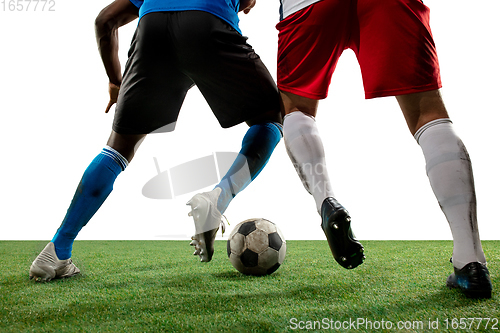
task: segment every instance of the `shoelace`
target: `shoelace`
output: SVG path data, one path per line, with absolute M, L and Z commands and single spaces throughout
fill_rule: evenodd
M 226 229 L 226 226 L 224 220 L 221 220 L 221 226 L 222 236 L 223 236 Z M 224 215 L 221 216 L 224 217 L 225 221 L 226 221 L 227 225 L 231 225 L 230 224 L 226 216 Z

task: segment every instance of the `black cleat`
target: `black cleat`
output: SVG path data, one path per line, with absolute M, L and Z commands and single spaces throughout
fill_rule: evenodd
M 346 209 L 333 198 L 329 197 L 324 200 L 321 208 L 322 228 L 326 236 L 332 253 L 336 261 L 343 267 L 347 269 L 352 269 L 362 264 L 365 258 L 363 245 L 355 239 L 351 229 L 351 218 Z
M 472 262 L 460 269 L 454 268 L 454 273 L 448 277 L 446 283 L 449 288 L 459 288 L 468 298 L 491 298 L 492 286 L 488 269 L 485 265 L 479 262 Z
M 195 235 L 191 237 L 192 240 L 190 244 L 191 246 L 195 246 L 195 250 L 193 254 L 199 256 L 201 262 L 208 262 L 212 259 L 214 252 L 214 243 L 217 231 L 220 229 L 218 228 L 212 230 Z

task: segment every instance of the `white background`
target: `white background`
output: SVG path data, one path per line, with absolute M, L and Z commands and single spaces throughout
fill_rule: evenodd
M 0 240 L 50 239 L 60 224 L 84 170 L 105 144 L 111 129 L 114 109 L 108 114 L 103 113 L 107 102 L 107 79 L 97 49 L 94 33 L 94 19 L 108 1 L 70 1 L 56 0 L 55 11 L 12 11 L 0 7 L 0 85 L 1 135 L 3 146 L 0 177 L 1 205 Z M 317 120 L 327 154 L 327 160 L 336 196 L 351 212 L 355 234 L 362 240 L 403 239 L 451 239 L 451 234 L 428 183 L 422 153 L 409 132 L 394 97 L 365 101 L 359 68 L 353 53 L 346 50 L 340 61 L 326 100 L 321 102 Z M 499 239 L 498 192 L 500 186 L 498 136 L 500 72 L 499 58 L 500 4 L 499 0 L 425 0 L 431 11 L 431 23 L 440 61 L 443 84 L 442 94 L 457 131 L 469 150 L 475 173 L 480 231 L 483 239 Z M 157 158 L 162 171 L 188 161 L 220 151 L 239 151 L 242 137 L 248 128 L 243 124 L 227 130 L 222 129 L 195 87 L 189 92 L 174 133 L 152 135 L 147 138 L 126 171 L 120 175 L 108 200 L 79 235 L 78 239 L 188 239 L 194 229 L 185 204 L 194 193 L 180 196 L 172 200 L 154 200 L 142 197 L 142 186 L 157 173 L 153 158 Z M 238 195 L 225 214 L 233 225 L 249 217 L 264 217 L 276 222 L 288 239 L 324 239 L 314 201 L 304 189 L 287 156 L 281 141 L 264 172 L 244 192 Z M 249 15 L 240 14 L 242 30 L 275 77 L 279 0 L 260 0 Z M 120 29 L 122 67 L 125 63 L 128 48 L 136 22 Z

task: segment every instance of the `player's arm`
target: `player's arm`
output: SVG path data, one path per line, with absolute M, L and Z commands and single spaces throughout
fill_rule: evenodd
M 256 2 L 256 0 L 241 0 L 240 3 L 239 11 L 243 11 L 246 14 L 248 14 L 253 7 L 255 6 Z
M 132 21 L 138 17 L 139 9 L 129 0 L 116 0 L 103 9 L 95 19 L 95 28 L 96 36 L 99 52 L 109 79 L 109 85 L 110 101 L 106 109 L 106 113 L 116 101 L 121 83 L 122 79 L 121 67 L 118 55 L 118 28 Z

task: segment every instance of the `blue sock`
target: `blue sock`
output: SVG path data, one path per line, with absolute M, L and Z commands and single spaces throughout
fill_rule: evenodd
M 113 149 L 107 146 L 90 164 L 85 171 L 79 184 L 69 208 L 63 221 L 52 240 L 55 246 L 56 253 L 60 261 L 71 257 L 72 246 L 75 239 L 80 230 L 86 225 L 112 191 L 114 182 L 117 177 L 126 167 L 128 163 L 126 159 Z
M 281 124 L 270 122 L 251 126 L 245 135 L 242 142 L 242 147 L 238 156 L 227 173 L 216 187 L 220 187 L 222 191 L 219 197 L 217 205 L 218 210 L 222 213 L 226 210 L 231 200 L 257 177 L 267 163 L 272 153 L 282 137 L 282 128 Z

